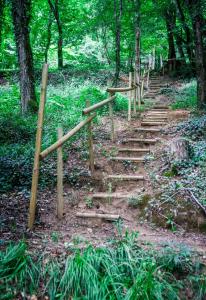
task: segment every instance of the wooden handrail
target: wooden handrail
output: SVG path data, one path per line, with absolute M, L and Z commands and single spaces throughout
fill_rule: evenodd
M 123 88 L 107 88 L 107 92 L 113 92 L 111 93 L 120 92 L 127 92 L 135 89 L 135 87 L 125 87 Z
M 84 115 L 88 114 L 97 109 L 98 109 L 111 102 L 117 97 L 115 96 L 113 96 L 109 98 L 100 102 L 89 107 L 84 109 L 82 112 L 83 116 Z
M 81 122 L 75 127 L 60 139 L 56 142 L 40 153 L 40 158 L 42 159 L 46 157 L 46 156 L 54 151 L 63 145 L 68 139 L 74 135 L 83 127 L 94 119 L 95 116 L 96 118 L 96 114 L 94 114 L 85 120 Z

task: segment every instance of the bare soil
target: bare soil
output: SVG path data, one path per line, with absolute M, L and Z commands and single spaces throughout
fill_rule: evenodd
M 141 127 L 141 121 L 145 113 L 136 116 L 128 124 L 126 111 L 115 116 L 115 124 L 116 140 L 113 144 L 109 139 L 110 130 L 109 119 L 105 116 L 95 130 L 95 174 L 92 178 L 88 168 L 88 161 L 82 158 L 78 151 L 81 146 L 81 141 L 74 143 L 72 150 L 65 165 L 65 172 L 70 173 L 78 165 L 82 171 L 75 187 L 65 182 L 64 191 L 65 206 L 64 211 L 64 217 L 61 221 L 56 218 L 56 189 L 46 189 L 39 192 L 36 224 L 33 232 L 27 230 L 27 223 L 29 196 L 27 192 L 14 192 L 1 195 L 0 203 L 2 224 L 0 234 L 2 243 L 27 238 L 31 249 L 36 248 L 55 255 L 61 254 L 67 247 L 77 243 L 83 247 L 89 243 L 96 245 L 106 245 L 119 234 L 117 224 L 99 219 L 76 218 L 76 212 L 90 212 L 119 214 L 122 220 L 121 225 L 123 233 L 127 230 L 139 232 L 139 242 L 146 247 L 149 243 L 158 248 L 171 243 L 178 245 L 184 244 L 200 254 L 206 262 L 206 235 L 199 232 L 199 228 L 179 228 L 175 233 L 167 228 L 164 223 L 158 225 L 145 217 L 144 210 L 150 198 L 162 192 L 153 185 L 151 178 L 151 173 L 156 168 L 161 168 L 162 160 L 158 158 L 158 154 L 171 138 L 169 134 L 159 133 L 149 133 L 144 135 L 135 131 L 135 128 Z M 147 160 L 145 164 L 112 161 L 111 157 L 117 155 L 118 147 L 125 146 L 122 142 L 129 137 L 134 138 L 152 138 L 159 137 L 159 143 L 150 146 L 152 155 L 158 159 Z M 127 200 L 115 199 L 101 200 L 93 200 L 91 195 L 96 192 L 108 192 L 129 193 L 137 195 L 149 195 L 144 205 L 136 208 L 129 205 Z M 129 175 L 140 174 L 145 176 L 145 181 L 126 181 L 110 182 L 103 177 L 109 174 L 125 174 Z M 188 117 L 190 112 L 180 110 L 175 112 L 169 111 L 168 127 Z M 167 96 L 158 95 L 153 101 L 157 103 L 171 103 Z M 129 142 L 126 147 L 135 148 L 140 147 Z M 202 217 L 201 211 L 196 210 L 195 218 Z M 149 147 L 145 143 L 142 147 Z

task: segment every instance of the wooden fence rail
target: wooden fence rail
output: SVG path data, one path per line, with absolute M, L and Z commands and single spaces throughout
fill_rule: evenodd
M 43 151 L 41 150 L 42 142 L 42 136 L 46 95 L 48 75 L 48 64 L 45 64 L 42 72 L 42 83 L 40 100 L 38 118 L 36 138 L 35 153 L 33 170 L 30 202 L 28 224 L 29 229 L 32 229 L 34 224 L 36 208 L 40 161 L 46 157 L 51 153 L 57 150 L 57 214 L 58 218 L 62 218 L 63 214 L 63 164 L 62 145 L 78 132 L 85 126 L 88 126 L 89 161 L 91 173 L 92 175 L 94 172 L 94 154 L 92 134 L 92 120 L 96 117 L 96 113 L 90 113 L 106 105 L 109 107 L 109 116 L 111 124 L 111 140 L 115 141 L 115 133 L 113 113 L 113 104 L 116 97 L 115 93 L 129 92 L 128 107 L 128 121 L 131 121 L 132 111 L 132 103 L 134 107 L 134 112 L 136 115 L 136 108 L 137 102 L 140 110 L 141 100 L 141 96 L 143 96 L 144 82 L 146 76 L 148 87 L 149 81 L 149 76 L 150 70 L 144 73 L 144 77 L 141 83 L 140 76 L 135 73 L 133 75 L 130 71 L 129 80 L 125 79 L 124 81 L 129 83 L 129 87 L 108 88 L 107 90 L 110 94 L 109 98 L 91 106 L 89 101 L 86 102 L 86 108 L 82 112 L 83 116 L 89 114 L 88 118 L 82 121 L 67 133 L 63 136 L 63 129 L 58 127 L 58 137 L 56 142 Z

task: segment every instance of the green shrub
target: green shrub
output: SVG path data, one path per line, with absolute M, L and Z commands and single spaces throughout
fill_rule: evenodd
M 179 89 L 174 92 L 175 102 L 171 105 L 172 109 L 193 109 L 195 110 L 197 106 L 197 91 L 196 93 L 197 86 L 196 81 L 192 81 L 184 85 Z

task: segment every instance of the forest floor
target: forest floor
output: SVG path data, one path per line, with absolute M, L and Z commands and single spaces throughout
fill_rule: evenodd
M 178 136 L 170 133 L 170 129 L 189 117 L 189 111 L 181 110 L 172 111 L 168 109 L 163 110 L 167 115 L 166 124 L 152 127 L 161 131 L 144 133 L 136 130 L 141 127 L 141 121 L 154 111 L 152 107 L 133 117 L 132 121 L 128 123 L 126 113 L 122 112 L 115 115 L 115 124 L 116 140 L 113 144 L 109 138 L 110 133 L 109 118 L 104 117 L 94 130 L 95 166 L 95 173 L 93 178 L 88 170 L 88 164 L 86 154 L 83 161 L 80 156 L 82 145 L 81 140 L 74 142 L 72 150 L 68 157 L 64 167 L 75 176 L 75 169 L 81 170 L 81 175 L 75 188 L 65 184 L 64 189 L 64 216 L 62 220 L 56 219 L 56 189 L 45 189 L 39 192 L 38 198 L 37 221 L 33 232 L 26 230 L 27 224 L 29 193 L 20 192 L 4 193 L 2 197 L 4 204 L 2 214 L 3 225 L 1 235 L 1 241 L 12 241 L 26 238 L 31 249 L 35 248 L 54 255 L 62 254 L 68 247 L 78 246 L 84 248 L 90 243 L 96 246 L 108 244 L 123 231 L 134 231 L 139 233 L 139 243 L 145 247 L 153 244 L 156 248 L 174 244 L 176 248 L 184 245 L 199 253 L 202 260 L 206 262 L 205 252 L 206 248 L 206 235 L 202 232 L 206 222 L 205 216 L 196 206 L 183 198 L 179 214 L 179 202 L 172 202 L 167 199 L 163 201 L 171 203 L 163 209 L 155 206 L 155 202 L 161 206 L 159 199 L 164 192 L 168 182 L 178 180 L 178 176 L 164 178 L 162 174 L 167 158 L 165 151 L 170 141 Z M 119 148 L 133 148 L 150 149 L 143 162 L 131 162 L 129 158 L 122 161 L 113 160 L 115 156 L 144 157 L 134 152 L 124 152 L 119 155 Z M 80 218 L 75 215 L 80 212 L 107 214 L 116 214 L 120 216 L 120 220 L 115 222 L 105 221 L 98 218 Z M 158 85 L 150 99 L 153 105 L 163 104 L 169 106 L 172 100 L 167 96 L 158 94 Z M 131 180 L 107 180 L 107 176 L 112 174 L 121 175 L 139 175 L 144 176 L 144 180 L 135 181 Z M 156 143 L 149 144 L 142 142 L 136 142 L 128 141 L 129 138 L 142 139 L 159 139 Z M 158 84 L 172 85 L 173 83 L 167 79 L 167 83 L 158 78 Z

